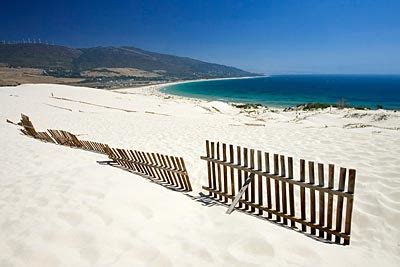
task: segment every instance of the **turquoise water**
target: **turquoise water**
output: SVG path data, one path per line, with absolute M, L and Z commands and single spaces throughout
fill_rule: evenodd
M 274 75 L 276 76 L 237 79 L 217 80 L 184 83 L 170 86 L 162 90 L 166 93 L 183 96 L 212 100 L 219 100 L 232 102 L 249 103 L 260 103 L 268 106 L 281 107 L 287 107 L 305 103 L 314 102 L 334 104 L 343 99 L 349 104 L 353 106 L 362 106 L 372 108 L 376 108 L 377 105 L 381 105 L 387 109 L 400 109 L 400 75 L 306 75 Z

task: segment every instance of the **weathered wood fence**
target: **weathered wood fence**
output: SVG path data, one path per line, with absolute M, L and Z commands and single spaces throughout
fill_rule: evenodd
M 316 180 L 315 162 L 310 161 L 306 162 L 303 158 L 299 161 L 298 179 L 295 178 L 293 158 L 282 155 L 268 153 L 246 148 L 206 141 L 206 155 L 200 158 L 207 161 L 208 177 L 208 185 L 202 188 L 207 191 L 211 197 L 228 204 L 232 202 L 243 186 L 244 195 L 239 197 L 236 208 L 244 210 L 276 221 L 327 240 L 342 244 L 349 244 L 350 238 L 356 170 L 352 169 L 347 170 L 343 168 L 339 168 L 338 185 L 335 190 L 335 167 L 332 163 L 327 166 L 321 163 L 317 164 L 318 175 Z M 345 190 L 346 179 L 348 188 Z M 308 178 L 306 183 L 306 173 Z
M 109 149 L 109 146 L 106 144 L 101 143 L 97 142 L 90 141 L 80 140 L 82 146 L 81 148 L 89 151 L 96 152 L 104 154 L 107 154 L 107 149 Z
M 147 176 L 152 180 L 163 185 L 182 191 L 192 191 L 191 185 L 184 161 L 182 157 L 177 157 L 159 154 L 160 153 L 148 153 L 134 150 L 130 150 L 114 148 L 107 149 L 107 153 L 109 158 L 116 162 L 121 166 L 137 173 L 143 174 Z
M 243 147 L 211 142 L 206 140 L 206 156 L 200 157 L 207 162 L 208 178 L 208 186 L 203 186 L 204 190 L 208 191 L 210 197 L 230 205 L 229 213 L 235 208 L 267 218 L 331 242 L 348 245 L 350 241 L 351 226 L 356 173 L 354 169 L 339 168 L 332 164 L 326 165 L 300 159 L 297 171 L 299 175 L 295 177 L 294 162 L 293 158 Z M 48 132 L 37 132 L 27 116 L 22 114 L 22 118 L 19 124 L 23 127 L 22 132 L 27 135 L 43 141 L 103 153 L 119 165 L 133 172 L 143 174 L 159 184 L 181 191 L 193 191 L 183 158 L 131 150 L 112 148 L 105 144 L 95 142 L 80 140 L 74 134 L 60 130 L 48 130 Z
M 101 153 L 106 154 L 105 150 L 108 148 L 108 145 L 101 143 L 89 141 L 81 140 L 75 135 L 69 132 L 62 130 L 58 130 L 48 129 L 48 132 L 37 132 L 34 127 L 28 116 L 21 114 L 21 122 L 19 123 L 23 128 L 21 132 L 36 139 L 43 141 L 71 147 L 84 149 L 93 152 Z
M 29 119 L 29 117 L 23 114 L 21 114 L 21 118 L 20 125 L 24 128 L 20 131 L 25 134 L 35 138 L 46 142 L 55 143 L 55 142 L 50 136 L 47 132 L 37 132 L 34 127 L 32 123 Z
M 48 132 L 37 132 L 34 127 L 28 116 L 21 114 L 21 122 L 18 124 L 23 127 L 22 132 L 27 135 L 40 140 L 66 146 L 83 149 L 108 155 L 108 157 L 121 166 L 137 173 L 144 174 L 152 180 L 165 186 L 181 191 L 192 191 L 192 188 L 183 158 L 164 155 L 157 153 L 147 153 L 139 151 L 111 148 L 106 144 L 96 142 L 81 140 L 75 135 L 69 132 L 62 130 L 55 130 L 49 129 Z

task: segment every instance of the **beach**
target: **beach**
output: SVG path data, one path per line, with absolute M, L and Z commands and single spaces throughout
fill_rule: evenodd
M 283 108 L 294 107 L 308 103 L 318 103 L 337 106 L 353 107 L 359 109 L 379 109 L 400 110 L 400 96 L 398 88 L 400 87 L 400 76 L 396 75 L 315 75 L 309 74 L 305 75 L 287 74 L 276 75 L 231 79 L 215 79 L 192 82 L 178 83 L 169 86 L 162 90 L 166 93 L 174 95 L 198 98 L 206 100 L 212 100 L 245 103 L 259 104 L 270 107 L 278 107 Z
M 166 85 L 108 91 L 74 86 L 46 84 L 27 84 L 14 87 L 0 87 L 1 150 L 0 189 L 0 266 L 263 266 L 397 266 L 400 261 L 400 177 L 400 112 L 384 110 L 329 109 L 310 111 L 285 111 L 275 108 L 241 109 L 220 101 L 210 101 L 167 95 L 159 91 Z M 227 207 L 222 205 L 204 205 L 198 198 L 203 186 L 207 184 L 207 163 L 199 158 L 205 155 L 205 140 L 217 141 L 285 155 L 317 162 L 330 163 L 357 170 L 354 204 L 351 244 L 347 246 L 324 243 L 299 232 L 238 212 L 226 215 Z M 77 134 L 85 139 L 109 144 L 114 147 L 161 153 L 184 157 L 194 191 L 187 194 L 171 191 L 142 177 L 101 163 L 107 160 L 107 156 L 41 142 L 21 134 L 16 126 L 6 122 L 6 118 L 17 123 L 21 113 L 28 115 L 38 130 L 61 129 Z

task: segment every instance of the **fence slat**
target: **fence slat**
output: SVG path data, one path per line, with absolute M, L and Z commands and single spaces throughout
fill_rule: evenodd
M 87 141 L 81 141 L 83 145 L 83 147 L 85 150 L 89 150 L 88 149 Z
M 180 164 L 179 165 L 179 161 L 176 157 L 170 156 L 165 156 L 166 161 L 169 168 L 173 168 L 177 170 L 182 170 Z M 183 189 L 185 188 L 184 182 L 183 181 L 183 177 L 178 173 L 170 173 L 169 171 L 170 174 L 177 183 L 178 188 Z
M 139 158 L 140 163 L 141 163 L 145 170 L 146 174 L 146 175 L 151 177 L 152 175 L 151 169 L 148 165 L 147 163 L 144 155 L 143 152 L 139 151 L 136 151 L 137 154 Z
M 172 158 L 171 157 L 171 161 L 169 161 L 169 156 L 167 156 L 160 154 L 161 164 L 162 167 L 165 168 L 163 171 L 168 178 L 169 181 L 172 181 L 173 186 L 180 187 L 179 178 L 180 178 L 176 173 L 172 173 L 167 169 L 178 169 L 175 162 L 174 162 Z M 172 164 L 171 162 L 172 160 Z
M 231 193 L 233 197 L 235 194 L 235 179 L 234 168 L 232 167 L 230 167 L 230 173 L 231 189 Z M 230 151 L 229 156 L 230 154 L 230 158 L 229 162 L 233 164 L 234 162 L 234 149 L 233 145 L 229 145 L 229 149 Z
M 136 153 L 135 155 L 135 151 L 131 150 L 130 150 L 127 152 L 131 155 L 130 156 L 133 160 L 133 165 L 137 172 L 142 173 L 144 173 L 143 167 L 140 163 L 139 165 L 139 158 L 138 160 Z
M 258 205 L 262 206 L 263 204 L 263 185 L 262 180 L 263 182 L 263 176 L 259 175 L 258 174 L 257 180 L 258 178 L 258 183 L 257 187 L 258 193 Z M 258 150 L 257 153 L 257 170 L 262 171 L 262 152 Z M 259 210 L 258 214 L 260 215 L 264 214 L 262 210 Z
M 132 157 L 129 152 L 129 151 L 120 149 L 122 150 L 120 151 L 121 155 L 116 155 L 122 160 L 124 165 L 121 165 L 129 169 L 134 171 L 135 169 L 135 168 L 132 162 Z
M 289 183 L 288 188 L 289 186 L 289 198 L 290 212 L 290 216 L 294 217 L 295 215 L 294 195 L 294 188 L 293 184 Z M 293 159 L 292 157 L 288 157 L 288 179 L 293 179 Z M 295 221 L 293 220 L 291 220 L 291 227 L 295 227 Z
M 93 151 L 97 151 L 95 142 L 91 142 L 92 144 L 92 149 Z
M 165 172 L 170 181 L 172 181 L 173 186 L 177 187 L 179 188 L 180 186 L 177 177 L 173 176 L 170 172 L 164 169 L 163 171 Z M 161 160 L 162 164 L 163 169 L 164 168 L 168 168 L 168 166 L 166 162 L 166 156 L 161 154 L 160 155 Z M 175 168 L 177 168 L 176 166 L 175 164 Z
M 335 223 L 336 229 L 334 229 L 338 232 L 341 232 L 342 226 L 343 201 L 343 197 L 342 196 L 338 196 L 337 202 L 336 217 L 336 225 Z M 339 185 L 338 190 L 342 191 L 344 190 L 346 173 L 346 169 L 344 168 L 340 168 Z M 340 237 L 338 236 L 335 237 L 335 242 L 338 243 L 340 243 Z
M 301 218 L 304 222 L 306 219 L 306 202 L 305 191 L 305 187 L 301 186 L 300 189 L 300 196 L 301 214 Z M 305 161 L 306 160 L 302 159 L 300 161 L 300 182 L 305 182 Z M 304 224 L 302 224 L 302 231 L 306 232 L 306 225 Z
M 140 161 L 139 160 L 137 157 L 137 156 L 134 151 L 130 150 L 127 150 L 126 152 L 131 160 L 131 164 L 132 170 L 142 173 L 144 173 L 143 168 L 144 167 L 140 164 L 135 163 Z
M 93 142 L 89 141 L 88 143 L 89 145 L 89 149 L 92 151 L 94 151 Z M 63 143 L 62 140 L 61 143 Z
M 241 169 L 238 169 L 238 193 L 239 191 L 242 187 L 242 173 Z M 241 147 L 239 146 L 237 146 L 237 165 L 240 166 L 241 166 L 242 162 L 241 161 Z M 242 204 L 240 201 L 238 207 L 241 208 L 242 208 Z
M 180 187 L 179 178 L 180 177 L 176 176 L 172 173 L 165 169 L 163 171 L 166 175 L 167 176 L 169 181 L 171 181 L 172 185 L 178 188 Z M 162 167 L 164 168 L 171 169 L 171 168 L 167 163 L 167 161 L 168 157 L 164 155 L 160 154 L 161 164 Z M 174 159 L 175 158 L 171 158 L 171 159 L 173 166 L 172 168 L 177 170 L 178 168 Z
M 136 154 L 140 164 L 143 168 L 144 171 L 147 176 L 151 177 L 153 176 L 151 167 L 149 166 L 145 156 L 143 152 L 135 150 L 135 154 Z
M 211 163 L 212 183 L 212 189 L 217 190 L 216 180 L 216 176 L 215 167 L 216 167 L 214 162 Z M 211 158 L 215 159 L 215 146 L 214 142 L 211 142 Z M 215 192 L 213 195 L 214 199 L 217 195 Z
M 224 164 L 222 168 L 223 170 L 223 190 L 222 192 L 226 194 L 228 193 L 227 175 L 227 166 L 225 165 Z M 222 152 L 223 156 L 222 159 L 225 163 L 227 161 L 226 146 L 226 145 L 224 142 L 222 145 Z M 226 197 L 224 197 L 224 203 L 226 203 L 228 202 L 228 198 Z
M 128 164 L 126 162 L 123 158 L 122 154 L 121 149 L 116 149 L 116 152 L 115 150 L 118 160 L 118 161 L 122 167 L 123 166 L 124 168 L 128 168 Z
M 149 169 L 151 174 L 152 179 L 155 179 L 156 178 L 155 169 L 149 158 L 149 153 L 142 152 L 142 154 L 147 165 L 149 165 Z
M 267 203 L 267 207 L 268 209 L 272 209 L 272 204 L 271 187 L 271 180 L 268 176 L 266 179 Z M 269 153 L 265 153 L 265 171 L 266 173 L 270 173 L 270 168 Z M 270 219 L 272 218 L 272 214 L 270 213 L 268 213 L 268 218 Z
M 130 157 L 129 157 L 127 152 L 123 149 L 120 150 L 121 156 L 121 157 L 123 160 L 126 166 L 126 168 L 130 169 L 134 169 L 132 167 L 132 165 L 130 161 Z
M 255 179 L 253 179 L 250 184 L 250 200 L 252 203 L 256 203 L 255 198 Z M 255 168 L 255 153 L 254 149 L 250 149 L 250 169 L 254 170 Z M 251 207 L 250 211 L 253 212 L 255 212 L 255 207 Z
M 329 193 L 328 194 L 327 216 L 327 227 L 330 229 L 332 229 L 333 216 L 333 194 Z M 328 183 L 328 189 L 333 189 L 334 187 L 334 172 L 335 168 L 333 164 L 329 164 Z M 327 233 L 327 239 L 330 240 L 331 240 L 332 236 L 330 233 Z
M 287 198 L 286 183 L 287 182 L 283 181 L 281 183 L 282 205 L 282 212 L 285 214 L 287 214 Z M 281 169 L 281 173 L 280 175 L 284 178 L 286 178 L 286 173 L 285 158 L 282 154 L 280 157 Z M 288 223 L 287 218 L 283 218 L 283 224 L 287 225 Z
M 207 166 L 208 182 L 208 186 L 209 188 L 213 188 L 212 183 L 211 166 L 211 162 L 207 161 Z M 209 140 L 206 140 L 206 155 L 209 159 L 210 155 L 210 144 Z M 209 192 L 207 193 L 210 195 L 213 193 Z
M 93 142 L 93 146 L 95 151 L 97 152 L 98 150 L 98 144 L 95 142 Z M 68 141 L 67 140 L 67 142 L 68 142 Z
M 177 157 L 171 156 L 169 158 L 170 158 L 173 165 L 173 168 L 177 170 L 182 171 L 182 167 L 180 165 L 179 159 Z M 175 177 L 179 188 L 183 190 L 185 187 L 183 179 L 183 176 L 178 173 L 175 173 L 176 174 Z M 166 158 L 167 160 L 169 156 L 165 156 Z M 172 177 L 174 174 L 174 173 L 171 173 Z
M 244 163 L 243 161 L 244 167 L 248 167 L 248 148 L 244 148 L 243 151 L 244 152 L 243 155 Z M 249 188 L 247 187 L 244 194 L 244 200 L 247 201 L 249 200 Z M 244 171 L 244 183 L 248 178 L 248 172 Z M 249 209 L 249 205 L 246 205 L 245 203 L 245 210 L 247 210 Z
M 325 195 L 323 191 L 319 191 L 319 208 L 318 206 L 319 214 L 319 225 L 323 226 L 325 225 L 324 220 L 325 222 Z M 324 187 L 324 165 L 320 163 L 318 165 L 318 186 L 323 187 Z M 324 237 L 324 232 L 320 230 L 319 231 L 319 237 Z
M 274 190 L 275 196 L 275 207 L 276 211 L 280 212 L 280 199 L 279 180 L 275 180 L 274 182 L 275 188 L 275 192 Z M 279 174 L 279 156 L 278 154 L 274 154 L 274 174 L 278 176 Z M 281 217 L 277 216 L 276 217 L 277 221 L 279 222 L 281 221 Z
M 167 182 L 167 181 L 163 175 L 162 171 L 161 170 L 157 168 L 156 173 L 158 179 L 163 182 Z M 155 165 L 159 166 L 160 164 L 158 163 L 157 156 L 156 157 L 155 153 L 151 153 L 151 155 L 154 165 Z
M 121 158 L 119 151 L 120 150 L 116 148 L 115 150 L 114 148 L 115 159 L 119 165 L 120 165 L 124 167 L 126 167 L 125 163 Z
M 315 223 L 316 221 L 315 202 L 315 189 L 310 189 L 310 221 L 311 223 Z M 309 183 L 313 185 L 314 185 L 315 181 L 314 164 L 314 162 L 310 161 L 308 162 L 309 168 Z M 316 232 L 315 228 L 311 228 L 311 234 L 315 236 Z
M 149 168 L 146 164 L 140 151 L 135 150 L 135 154 L 136 154 L 139 161 L 139 162 L 143 168 L 145 175 L 150 176 L 151 176 Z
M 185 190 L 190 191 L 192 191 L 192 187 L 190 182 L 189 177 L 187 173 L 187 170 L 185 165 L 184 160 L 181 156 L 180 158 L 180 163 L 182 167 L 182 169 L 185 173 L 184 177 L 185 181 Z
M 151 166 L 156 166 L 156 164 L 155 164 L 153 159 L 151 153 L 146 153 L 146 157 L 148 161 Z M 160 180 L 158 175 L 157 168 L 152 168 L 152 175 L 154 179 L 159 180 Z
M 150 174 L 149 168 L 146 166 L 142 156 L 140 152 L 141 151 L 134 150 L 134 154 L 136 155 L 137 160 L 139 163 L 139 164 L 142 168 L 144 174 L 149 176 Z
M 222 192 L 222 179 L 221 168 L 220 164 L 217 163 L 216 165 L 217 171 L 217 185 L 218 183 L 217 190 L 220 192 Z M 220 144 L 221 143 L 217 142 L 216 151 L 216 158 L 219 162 L 220 158 L 221 160 L 220 155 Z M 219 201 L 220 200 L 222 200 L 222 196 L 220 193 L 218 196 Z
M 346 209 L 345 229 L 345 234 L 350 235 L 351 227 L 353 204 L 354 199 L 352 198 L 347 198 Z M 349 193 L 354 194 L 355 184 L 356 170 L 352 169 L 349 170 L 348 183 L 348 187 L 347 192 Z M 345 239 L 344 242 L 345 246 L 350 244 L 350 237 L 349 239 Z
M 181 190 L 182 189 L 183 190 L 187 190 L 188 186 L 186 184 L 185 178 L 184 174 L 180 174 L 179 177 L 180 175 L 180 180 L 182 184 Z M 181 163 L 180 158 L 176 157 L 172 157 L 175 158 L 175 161 L 179 170 L 183 173 L 184 171 L 183 165 Z

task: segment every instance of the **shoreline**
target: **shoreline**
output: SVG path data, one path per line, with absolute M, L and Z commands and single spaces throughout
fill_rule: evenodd
M 192 102 L 197 102 L 201 101 L 208 102 L 219 102 L 226 103 L 233 106 L 250 106 L 254 107 L 257 106 L 264 109 L 284 111 L 302 111 L 304 112 L 320 110 L 336 108 L 344 110 L 375 111 L 385 111 L 397 113 L 400 109 L 392 109 L 382 108 L 376 109 L 360 106 L 345 106 L 342 108 L 338 108 L 336 104 L 327 103 L 321 102 L 310 102 L 302 103 L 293 106 L 271 105 L 261 104 L 263 103 L 247 102 L 233 101 L 218 99 L 194 97 L 175 94 L 170 94 L 162 90 L 168 87 L 174 85 L 195 82 L 200 82 L 221 80 L 249 79 L 266 77 L 270 77 L 272 75 L 265 75 L 267 76 L 245 77 L 224 78 L 208 79 L 202 79 L 186 81 L 182 81 L 165 83 L 129 88 L 112 89 L 112 91 L 123 93 L 133 93 L 130 91 L 138 91 L 144 94 L 157 95 L 164 98 L 170 98 L 170 97 L 184 100 Z M 322 108 L 314 108 L 308 109 L 307 106 L 326 106 Z

